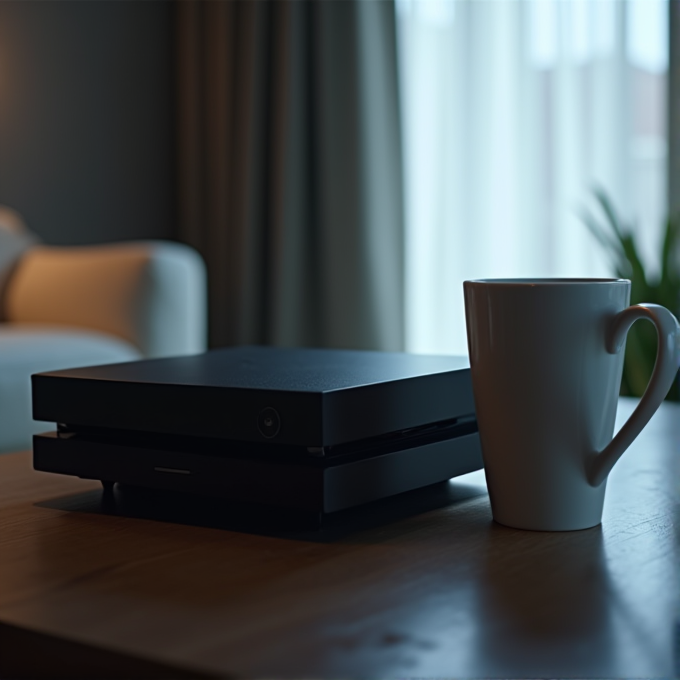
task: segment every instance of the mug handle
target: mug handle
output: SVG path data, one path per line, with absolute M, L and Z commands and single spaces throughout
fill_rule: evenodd
M 634 322 L 639 319 L 648 319 L 655 325 L 658 337 L 656 362 L 649 383 L 635 410 L 612 440 L 594 459 L 588 475 L 588 481 L 594 487 L 599 486 L 606 478 L 617 461 L 638 435 L 664 400 L 677 374 L 680 361 L 680 325 L 674 315 L 664 306 L 648 303 L 627 307 L 614 317 L 608 330 L 606 341 L 606 349 L 611 354 L 615 354 L 622 350 L 627 334 Z

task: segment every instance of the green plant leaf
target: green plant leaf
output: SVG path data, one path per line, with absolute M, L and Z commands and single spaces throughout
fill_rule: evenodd
M 633 229 L 622 221 L 605 191 L 596 186 L 592 191 L 605 219 L 600 221 L 586 210 L 580 211 L 581 220 L 608 255 L 617 276 L 631 279 L 631 304 L 652 303 L 663 305 L 677 315 L 680 309 L 680 214 L 669 217 L 666 223 L 660 255 L 660 275 L 658 279 L 651 280 L 639 255 Z M 640 397 L 646 389 L 656 358 L 658 340 L 655 329 L 651 324 L 643 322 L 634 324 L 627 336 L 621 393 Z M 680 402 L 680 378 L 677 378 L 667 398 Z
M 616 271 L 618 276 L 627 277 L 631 274 L 629 264 L 622 246 L 615 236 L 611 236 L 586 209 L 580 211 L 581 219 L 594 237 L 602 246 Z
M 624 235 L 620 220 L 612 204 L 605 191 L 599 187 L 595 187 L 593 190 L 595 196 L 606 215 L 619 241 L 621 241 Z

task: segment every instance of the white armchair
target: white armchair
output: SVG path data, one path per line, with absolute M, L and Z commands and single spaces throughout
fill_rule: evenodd
M 51 427 L 31 420 L 30 375 L 37 372 L 155 357 L 198 353 L 206 350 L 206 281 L 204 265 L 199 255 L 189 247 L 172 242 L 150 241 L 83 247 L 56 247 L 33 245 L 5 265 L 5 274 L 0 273 L 0 294 L 2 302 L 2 321 L 0 325 L 0 452 L 30 448 L 32 433 Z M 3 240 L 12 232 L 27 237 L 4 217 L 0 209 L 0 231 L 4 229 Z M 0 258 L 12 250 L 0 238 Z

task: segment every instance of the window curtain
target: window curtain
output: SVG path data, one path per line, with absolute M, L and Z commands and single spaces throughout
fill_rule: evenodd
M 659 238 L 666 209 L 665 64 L 668 37 L 662 25 L 669 6 L 657 0 L 622 2 L 615 0 L 528 0 L 521 2 L 461 0 L 400 0 L 398 6 L 405 145 L 406 193 L 407 349 L 418 352 L 467 353 L 462 285 L 464 279 L 489 277 L 610 276 L 609 261 L 578 215 L 585 205 L 596 210 L 591 191 L 593 185 L 605 188 L 621 215 L 637 222 L 637 239 L 651 269 L 658 258 Z M 644 30 L 652 35 L 645 43 Z
M 668 73 L 668 122 L 667 126 L 668 142 L 668 203 L 669 211 L 674 214 L 680 212 L 680 2 L 672 0 L 669 3 L 669 35 L 670 41 Z M 680 252 L 677 256 L 680 260 Z
M 179 0 L 176 5 L 176 21 L 179 238 L 198 249 L 208 264 L 210 294 L 210 338 L 212 347 L 245 343 L 400 350 L 404 343 L 404 312 L 402 170 L 394 4 L 390 2 L 283 0 L 271 2 L 243 0 L 196 2 Z

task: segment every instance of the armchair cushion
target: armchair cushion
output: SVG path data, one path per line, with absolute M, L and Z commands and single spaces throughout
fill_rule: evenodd
M 0 205 L 0 297 L 7 281 L 18 260 L 25 251 L 39 241 L 38 237 L 27 229 L 19 213 L 7 207 Z
M 43 323 L 64 325 L 106 333 L 123 340 L 138 348 L 145 358 L 203 352 L 206 344 L 206 318 L 205 269 L 201 258 L 192 248 L 176 243 L 156 241 L 80 247 L 56 247 L 40 246 L 32 248 L 23 256 L 7 286 L 5 301 L 7 320 L 13 323 Z

